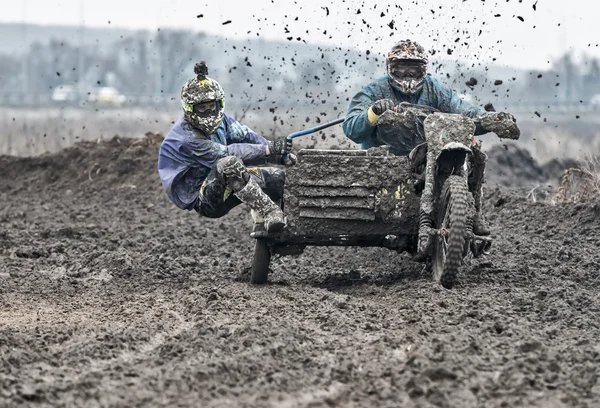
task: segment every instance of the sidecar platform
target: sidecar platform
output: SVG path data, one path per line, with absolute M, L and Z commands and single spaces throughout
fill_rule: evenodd
M 419 199 L 416 193 L 408 158 L 390 155 L 386 147 L 366 150 L 326 150 L 304 149 L 299 152 L 297 165 L 287 168 L 283 207 L 287 220 L 287 226 L 280 232 L 255 237 L 268 245 L 274 253 L 294 253 L 308 245 L 329 246 L 379 246 L 400 250 L 409 250 L 416 247 Z

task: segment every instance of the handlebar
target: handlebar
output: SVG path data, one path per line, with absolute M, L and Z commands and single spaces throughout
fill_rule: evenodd
M 286 139 L 293 139 L 302 136 L 317 132 L 318 131 L 335 125 L 341 123 L 345 120 L 345 117 L 342 117 L 330 122 L 328 122 L 322 125 L 289 134 Z

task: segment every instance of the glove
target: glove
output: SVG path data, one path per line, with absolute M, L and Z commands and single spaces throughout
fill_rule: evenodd
M 500 112 L 496 113 L 494 112 L 491 116 L 495 119 L 493 120 L 498 120 L 502 121 L 504 120 L 511 121 L 516 123 L 517 120 L 516 119 L 513 115 L 507 112 Z
M 296 156 L 291 153 L 293 145 L 292 140 L 285 137 L 274 140 L 269 143 L 269 155 L 266 162 L 274 164 L 292 165 L 296 163 Z
M 375 102 L 369 109 L 367 115 L 368 120 L 371 125 L 375 125 L 380 115 L 382 115 L 385 111 L 393 109 L 395 105 L 393 101 L 389 99 L 382 99 Z
M 281 156 L 290 153 L 292 150 L 293 144 L 292 139 L 288 139 L 287 137 L 282 137 L 284 138 L 279 138 L 269 143 L 269 156 Z
M 520 137 L 520 131 L 516 124 L 516 119 L 512 114 L 505 112 L 489 112 L 481 117 L 481 124 L 484 129 L 490 132 L 496 133 L 500 138 L 517 139 Z
M 392 100 L 388 99 L 382 99 L 377 101 L 373 104 L 371 108 L 374 114 L 379 116 L 380 115 L 384 113 L 385 111 L 390 110 L 394 108 L 395 104 Z
M 515 123 L 517 121 L 515 117 L 511 114 L 507 112 L 487 112 L 480 118 L 482 119 L 486 118 L 488 122 L 489 121 L 492 120 L 496 122 L 499 121 L 511 121 Z

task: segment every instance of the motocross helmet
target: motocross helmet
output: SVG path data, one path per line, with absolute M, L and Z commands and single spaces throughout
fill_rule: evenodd
M 182 88 L 181 97 L 182 106 L 186 120 L 202 132 L 207 135 L 213 134 L 221 123 L 224 115 L 224 90 L 218 82 L 208 77 L 208 69 L 205 62 L 195 64 L 194 71 L 197 77 L 186 82 Z
M 420 92 L 422 88 L 427 70 L 428 56 L 424 48 L 416 42 L 409 40 L 402 40 L 393 46 L 386 57 L 386 66 L 388 78 L 390 85 L 402 93 L 410 95 Z

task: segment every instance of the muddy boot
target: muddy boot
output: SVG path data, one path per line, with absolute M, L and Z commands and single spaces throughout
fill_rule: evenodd
M 247 205 L 253 210 L 257 212 L 264 220 L 264 226 L 267 232 L 274 232 L 282 229 L 285 225 L 284 214 L 280 207 L 275 204 L 262 190 L 255 180 L 251 178 L 249 179 L 244 187 L 238 191 L 234 193 L 238 199 Z
M 481 149 L 477 146 L 472 149 L 472 171 L 469 177 L 469 190 L 472 192 L 474 200 L 476 212 L 473 221 L 473 234 L 480 236 L 487 236 L 491 233 L 483 214 L 482 203 L 484 176 L 485 163 L 488 157 L 480 150 Z
M 473 224 L 473 232 L 475 235 L 482 236 L 487 236 L 491 234 L 489 227 L 480 209 L 479 211 L 477 211 L 474 217 Z
M 433 185 L 434 187 L 434 173 L 431 166 L 426 166 L 425 170 L 424 185 L 421 195 L 420 201 L 419 216 L 418 243 L 417 253 L 422 257 L 428 256 L 431 250 L 433 242 L 434 225 L 432 216 L 434 212 Z M 426 155 L 426 159 L 423 163 L 435 163 L 435 155 L 433 149 L 425 149 Z M 420 159 L 422 163 L 424 161 Z
M 265 226 L 263 217 L 256 211 L 255 210 L 251 210 L 251 215 L 254 221 L 252 233 L 250 234 L 252 238 L 256 238 L 263 237 L 267 235 L 267 232 Z

